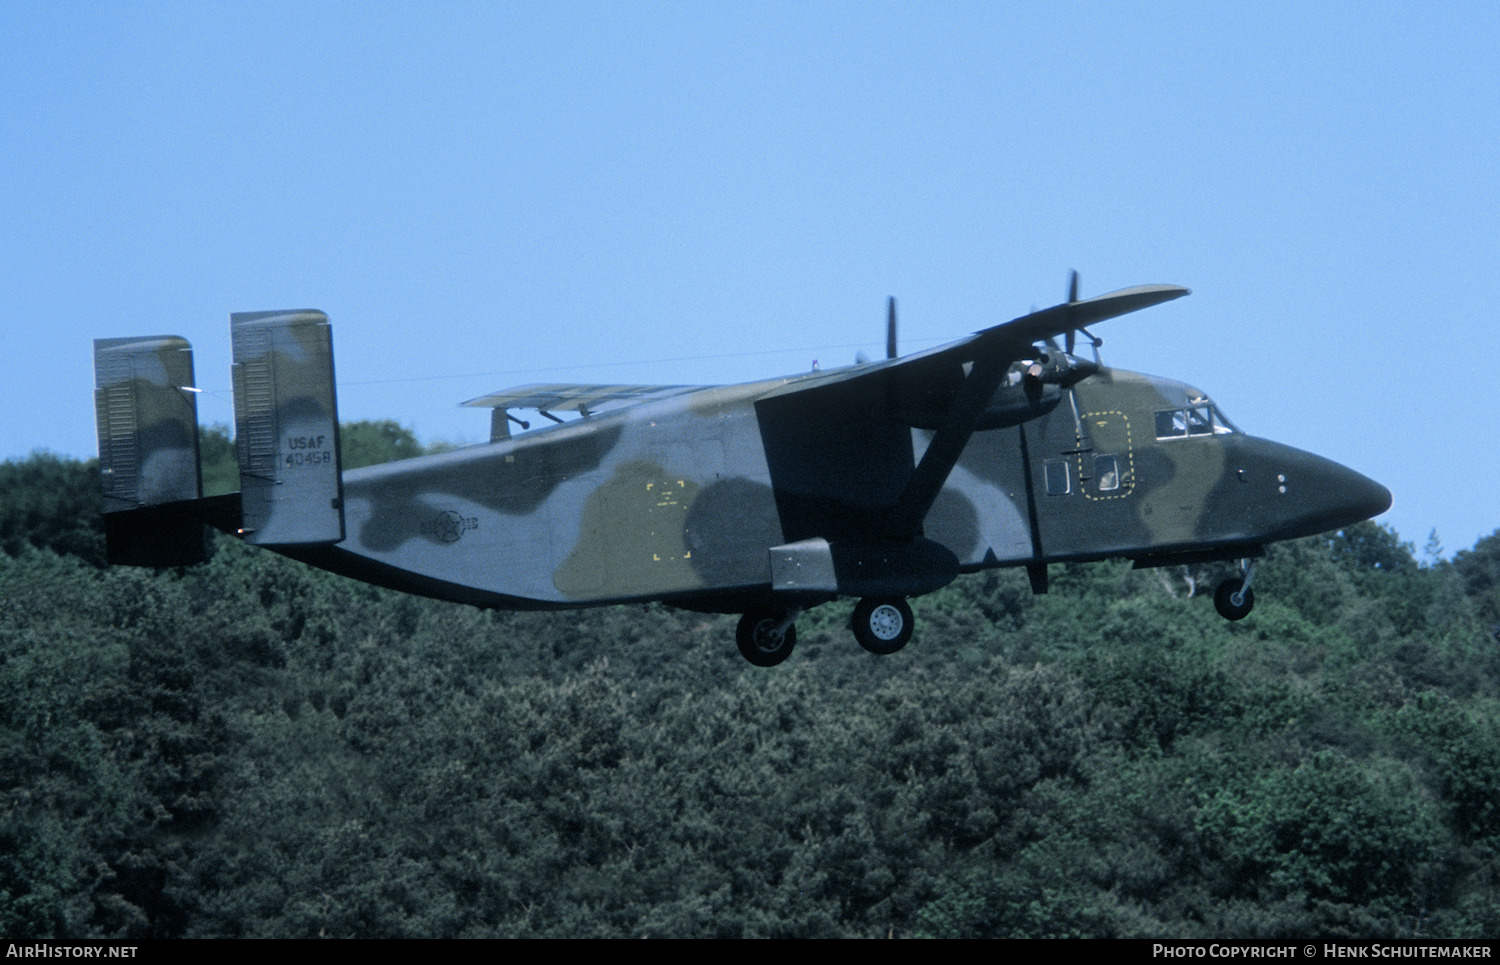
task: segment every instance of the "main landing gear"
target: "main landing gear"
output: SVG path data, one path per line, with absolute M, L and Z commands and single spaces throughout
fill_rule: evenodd
M 736 640 L 739 651 L 750 663 L 760 667 L 770 667 L 779 664 L 790 655 L 796 644 L 795 620 L 801 611 L 795 608 L 785 609 L 764 607 L 749 612 L 742 616 L 737 627 Z M 851 628 L 858 643 L 869 652 L 884 655 L 897 652 L 910 641 L 914 628 L 913 612 L 905 599 L 898 597 L 861 599 L 854 609 Z
M 1254 574 L 1254 561 L 1245 560 L 1241 562 L 1242 577 L 1224 579 L 1215 589 L 1214 602 L 1217 611 L 1225 620 L 1236 621 L 1241 620 L 1252 611 L 1254 604 L 1254 595 L 1251 585 Z
M 738 648 L 747 661 L 759 667 L 770 667 L 779 664 L 790 655 L 796 644 L 795 621 L 800 609 L 781 610 L 763 608 L 748 612 L 741 617 L 737 627 L 736 640 Z
M 911 638 L 914 627 L 912 610 L 904 599 L 897 597 L 888 599 L 870 598 L 861 599 L 855 608 L 850 626 L 858 643 L 869 652 L 881 655 L 887 655 L 901 650 Z

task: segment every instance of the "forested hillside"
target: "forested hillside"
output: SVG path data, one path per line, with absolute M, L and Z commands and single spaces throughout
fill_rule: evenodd
M 898 655 L 873 657 L 848 637 L 849 603 L 824 606 L 801 618 L 797 653 L 770 671 L 748 666 L 732 645 L 734 621 L 651 606 L 542 614 L 487 612 L 384 592 L 221 539 L 209 564 L 167 572 L 103 567 L 92 465 L 42 454 L 0 466 L 0 933 L 7 937 L 890 936 L 1491 936 L 1500 932 L 1500 534 L 1438 563 L 1374 523 L 1273 548 L 1256 576 L 1257 610 L 1242 623 L 1225 623 L 1211 606 L 1215 567 L 1134 571 L 1126 563 L 1055 567 L 1052 593 L 1034 598 L 1021 572 L 971 575 L 917 602 L 918 637 Z M 345 427 L 345 450 L 371 462 L 417 451 L 410 434 L 388 423 Z M 234 488 L 227 435 L 217 431 L 205 448 L 211 487 Z

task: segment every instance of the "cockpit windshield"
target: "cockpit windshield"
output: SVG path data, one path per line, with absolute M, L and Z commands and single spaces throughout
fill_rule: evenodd
M 1225 418 L 1216 405 L 1205 402 L 1181 408 L 1155 412 L 1157 439 L 1164 439 L 1229 434 L 1238 432 L 1237 428 Z

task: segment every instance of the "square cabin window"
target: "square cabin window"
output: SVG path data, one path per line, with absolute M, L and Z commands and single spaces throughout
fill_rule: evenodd
M 1068 494 L 1070 490 L 1070 475 L 1067 460 L 1047 460 L 1044 464 L 1046 487 L 1048 495 L 1058 496 Z
M 1187 415 L 1185 410 L 1171 410 L 1159 411 L 1155 414 L 1156 424 L 1156 434 L 1158 439 L 1185 437 L 1188 432 Z
M 1094 459 L 1095 478 L 1100 491 L 1111 491 L 1118 490 L 1120 486 L 1120 477 L 1117 455 L 1097 455 Z

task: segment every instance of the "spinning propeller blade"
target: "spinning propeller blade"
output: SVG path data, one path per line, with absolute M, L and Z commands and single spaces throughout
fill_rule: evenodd
M 1078 299 L 1079 281 L 1079 274 L 1076 269 L 1071 271 L 1068 296 L 1068 304 L 1076 303 Z M 1065 341 L 1065 350 L 1069 356 L 1073 353 L 1076 329 L 1070 328 L 1066 334 Z
M 896 303 L 895 297 L 890 295 L 888 303 L 888 314 L 886 340 L 886 359 L 894 359 L 898 357 L 897 348 Z

